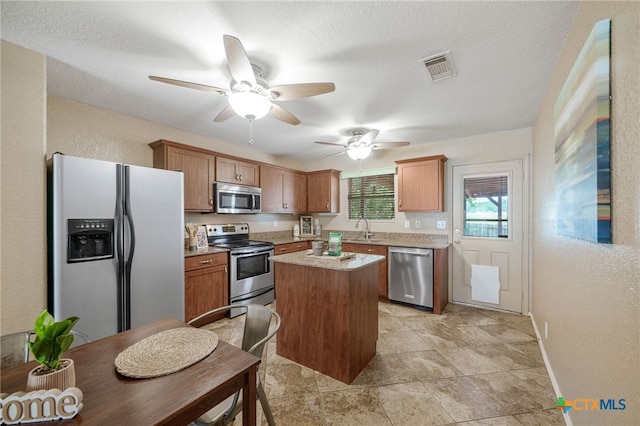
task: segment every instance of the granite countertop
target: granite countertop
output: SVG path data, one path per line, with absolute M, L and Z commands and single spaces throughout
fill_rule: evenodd
M 229 252 L 229 249 L 213 247 L 209 246 L 207 248 L 203 248 L 199 250 L 190 250 L 186 249 L 184 250 L 184 254 L 185 258 L 188 257 L 204 255 Z
M 364 240 L 360 235 L 350 231 L 343 232 L 343 243 L 349 243 L 388 246 L 420 248 L 443 249 L 448 248 L 450 244 L 447 240 L 447 236 L 418 234 L 381 233 L 368 240 Z M 263 233 L 252 235 L 251 239 L 271 242 L 276 245 L 303 241 L 315 241 L 319 240 L 328 242 L 329 232 L 323 232 L 321 237 L 294 237 L 290 235 L 283 235 L 279 232 L 267 233 Z M 356 234 L 357 236 L 349 235 Z
M 360 269 L 381 261 L 385 259 L 384 256 L 365 254 L 357 254 L 356 252 L 354 257 L 343 260 L 338 260 L 329 256 L 314 256 L 307 254 L 309 251 L 301 251 L 269 257 L 275 263 L 284 263 L 319 268 L 346 271 L 350 271 Z

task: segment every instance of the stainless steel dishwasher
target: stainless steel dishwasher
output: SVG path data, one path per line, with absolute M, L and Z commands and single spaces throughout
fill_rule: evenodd
M 418 308 L 433 308 L 433 249 L 398 247 L 389 247 L 388 252 L 388 293 L 390 301 L 396 301 L 414 305 Z

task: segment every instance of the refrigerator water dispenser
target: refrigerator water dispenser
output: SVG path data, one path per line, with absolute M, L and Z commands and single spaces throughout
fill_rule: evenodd
M 67 263 L 90 261 L 113 258 L 114 254 L 113 238 L 114 224 L 114 219 L 68 219 L 68 238 Z

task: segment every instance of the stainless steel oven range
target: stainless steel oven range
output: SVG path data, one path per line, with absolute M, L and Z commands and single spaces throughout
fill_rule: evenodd
M 269 261 L 269 257 L 274 255 L 274 246 L 271 242 L 255 241 L 249 240 L 249 227 L 247 223 L 240 223 L 236 224 L 218 224 L 206 225 L 208 241 L 209 246 L 230 249 L 230 269 L 229 286 L 230 304 L 257 304 L 266 305 L 275 301 L 273 262 Z M 230 317 L 241 315 L 241 310 L 230 310 Z

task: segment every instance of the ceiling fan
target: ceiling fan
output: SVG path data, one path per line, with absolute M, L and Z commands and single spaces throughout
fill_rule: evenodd
M 335 91 L 334 83 L 327 82 L 292 84 L 270 87 L 262 77 L 262 70 L 250 61 L 242 44 L 238 38 L 230 35 L 224 35 L 223 40 L 227 61 L 232 78 L 230 85 L 230 90 L 202 84 L 149 75 L 151 80 L 219 94 L 229 97 L 229 105 L 215 117 L 214 122 L 222 122 L 232 117 L 235 113 L 251 121 L 263 117 L 267 114 L 286 123 L 293 125 L 300 124 L 300 120 L 274 101 L 285 101 L 314 96 Z
M 349 157 L 355 160 L 360 160 L 368 157 L 372 150 L 394 148 L 408 145 L 411 143 L 407 141 L 387 142 L 381 142 L 375 143 L 374 141 L 380 132 L 375 129 L 369 129 L 359 128 L 351 130 L 352 136 L 347 140 L 346 144 L 342 143 L 316 141 L 315 143 L 327 145 L 335 145 L 345 147 L 344 151 L 324 157 L 324 158 L 328 158 L 347 153 Z

